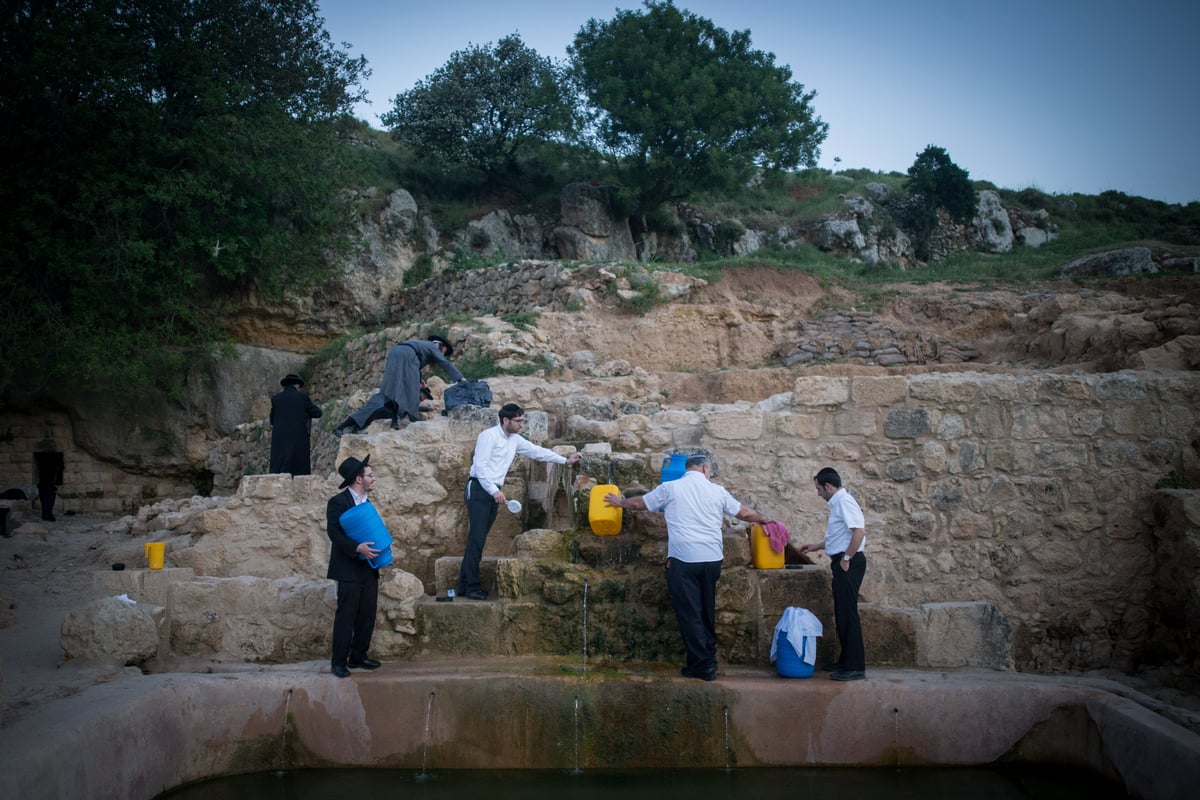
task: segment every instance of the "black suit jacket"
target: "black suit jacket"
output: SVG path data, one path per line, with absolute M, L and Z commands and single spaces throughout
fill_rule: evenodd
M 330 559 L 326 577 L 340 581 L 365 580 L 375 571 L 366 560 L 359 557 L 356 551 L 358 544 L 346 534 L 340 523 L 340 516 L 354 505 L 354 499 L 349 489 L 345 489 L 330 499 L 327 504 L 327 534 L 331 542 Z

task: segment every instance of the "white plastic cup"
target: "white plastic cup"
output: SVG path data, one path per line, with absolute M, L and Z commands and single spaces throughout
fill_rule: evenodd
M 520 512 L 522 508 L 522 504 L 518 501 L 514 499 L 507 501 L 506 505 L 508 509 L 511 513 L 516 514 Z

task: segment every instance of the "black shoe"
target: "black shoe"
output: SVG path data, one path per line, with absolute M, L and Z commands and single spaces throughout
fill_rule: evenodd
M 863 680 L 866 676 L 864 670 L 841 670 L 833 672 L 830 676 L 832 680 L 841 681 L 846 681 Z
M 365 658 L 361 661 L 351 661 L 347 664 L 350 668 L 372 670 L 379 668 L 382 665 L 380 661 L 370 658 Z
M 335 437 L 340 438 L 346 432 L 342 426 L 339 426 L 334 428 L 332 432 Z
M 842 671 L 841 665 L 837 662 L 829 661 L 831 662 L 824 662 L 821 666 L 821 670 L 828 672 L 838 672 Z
M 715 667 L 709 670 L 701 672 L 694 671 L 687 667 L 683 667 L 680 672 L 683 677 L 696 678 L 707 681 L 712 681 L 716 679 L 717 675 L 717 671 Z
M 44 521 L 56 521 L 56 520 L 55 516 L 51 515 L 47 515 L 42 517 L 43 522 Z
M 469 592 L 467 592 L 465 596 L 469 599 L 483 601 L 488 598 L 488 591 L 480 589 Z
M 345 678 L 350 676 L 350 672 L 346 665 L 332 665 L 331 670 L 332 674 L 339 678 Z

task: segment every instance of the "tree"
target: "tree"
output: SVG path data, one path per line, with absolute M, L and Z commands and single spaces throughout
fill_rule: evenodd
M 702 190 L 722 188 L 747 177 L 754 167 L 783 169 L 815 165 L 829 127 L 810 108 L 815 94 L 792 80 L 790 68 L 776 65 L 773 54 L 751 49 L 749 31 L 730 33 L 670 2 L 646 1 L 644 12 L 619 11 L 611 21 L 588 20 L 568 49 L 572 62 L 572 74 L 593 108 L 591 123 L 600 146 L 625 159 L 624 179 L 637 193 L 643 209 Z
M 974 218 L 977 211 L 978 198 L 967 171 L 955 165 L 944 148 L 930 145 L 919 154 L 907 173 L 909 178 L 905 185 L 906 190 L 914 197 L 914 203 L 910 206 L 909 222 L 916 237 L 916 256 L 923 260 L 928 260 L 931 235 L 938 222 L 937 209 L 943 207 L 955 222 L 966 223 Z
M 395 96 L 392 110 L 380 118 L 396 138 L 431 156 L 453 164 L 481 169 L 493 177 L 515 170 L 518 152 L 528 143 L 549 141 L 569 131 L 576 107 L 558 66 L 525 45 L 515 32 L 494 45 L 472 46 L 452 54 L 447 63 L 409 91 Z
M 20 376 L 22 390 L 37 390 L 36 380 L 70 379 L 101 386 L 172 382 L 181 347 L 198 346 L 220 335 L 222 303 L 247 288 L 269 292 L 305 285 L 327 272 L 330 251 L 347 220 L 340 169 L 345 148 L 337 128 L 361 95 L 351 90 L 366 73 L 365 64 L 331 45 L 313 0 L 64 0 L 47 3 L 17 0 L 0 20 L 0 46 L 5 54 L 0 80 L 0 157 L 8 171 L 0 195 L 6 214 L 0 217 L 0 348 L 0 397 L 8 395 Z

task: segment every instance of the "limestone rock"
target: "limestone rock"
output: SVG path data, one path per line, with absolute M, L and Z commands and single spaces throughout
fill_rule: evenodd
M 1079 258 L 1060 266 L 1055 272 L 1055 278 L 1093 277 L 1102 276 L 1123 276 L 1146 273 L 1154 273 L 1159 270 L 1153 259 L 1150 249 L 1146 247 L 1131 247 L 1108 251 Z
M 614 219 L 603 188 L 584 183 L 575 183 L 564 187 L 561 196 L 561 225 L 553 230 L 552 239 L 559 258 L 571 260 L 598 260 L 629 261 L 636 260 L 637 254 L 627 220 Z
M 973 241 L 978 249 L 992 253 L 1004 253 L 1013 250 L 1014 236 L 1008 213 L 1002 205 L 998 194 L 991 190 L 982 190 L 977 195 L 978 203 L 976 216 L 972 221 L 970 232 Z
M 62 646 L 67 658 L 75 658 L 115 662 L 125 665 L 137 665 L 157 655 L 159 650 L 160 628 L 166 618 L 166 609 L 161 606 L 111 596 L 94 600 L 82 608 L 68 612 L 62 624 Z

